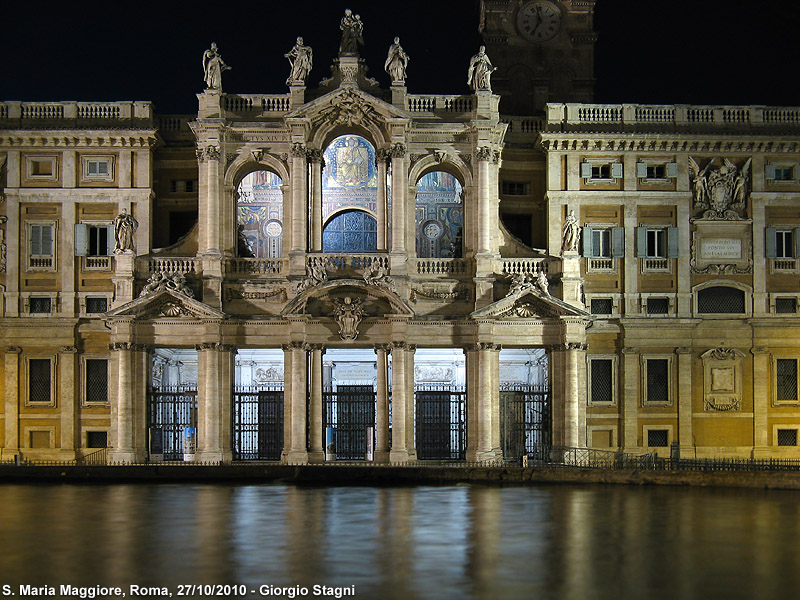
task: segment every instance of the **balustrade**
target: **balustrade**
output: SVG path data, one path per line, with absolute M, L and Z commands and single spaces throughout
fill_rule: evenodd
M 229 272 L 233 275 L 251 275 L 280 274 L 283 268 L 283 261 L 280 259 L 268 258 L 239 258 L 230 260 L 229 267 Z
M 467 272 L 467 261 L 459 258 L 435 259 L 430 258 L 428 259 L 416 259 L 416 273 L 424 275 L 452 275 L 463 274 Z
M 223 102 L 224 110 L 231 113 L 254 113 L 258 114 L 265 113 L 284 113 L 290 111 L 290 97 L 288 94 L 278 95 L 257 95 L 253 94 L 245 95 L 234 95 L 228 94 L 224 96 Z
M 147 268 L 147 273 L 168 273 L 172 274 L 177 273 L 196 273 L 196 262 L 195 258 L 189 257 L 152 257 L 148 259 Z
M 509 276 L 519 274 L 529 274 L 534 275 L 541 271 L 548 273 L 550 272 L 550 263 L 546 262 L 546 258 L 510 258 L 506 259 L 501 259 L 498 271 L 503 274 Z

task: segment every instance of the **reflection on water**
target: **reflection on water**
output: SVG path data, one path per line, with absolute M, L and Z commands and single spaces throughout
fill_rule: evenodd
M 0 584 L 40 584 L 172 586 L 201 583 L 291 586 L 304 585 L 355 586 L 358 598 L 719 598 L 791 598 L 800 593 L 800 503 L 795 492 L 656 488 L 544 486 L 500 488 L 471 486 L 380 488 L 358 487 L 315 488 L 284 485 L 120 485 L 0 485 Z

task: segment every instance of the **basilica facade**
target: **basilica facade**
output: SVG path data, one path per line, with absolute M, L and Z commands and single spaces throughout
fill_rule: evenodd
M 4 400 L 0 406 L 0 460 L 85 460 L 98 454 L 118 463 L 270 461 L 299 464 L 333 461 L 511 461 L 553 445 L 707 457 L 797 457 L 800 406 L 797 304 L 800 297 L 800 107 L 592 104 L 593 1 L 483 1 L 480 26 L 485 45 L 463 66 L 473 93 L 453 95 L 412 94 L 406 85 L 408 58 L 396 37 L 384 63 L 388 86 L 366 76 L 361 19 L 348 10 L 341 21 L 342 41 L 328 80 L 311 82 L 312 52 L 300 37 L 287 55 L 292 66 L 282 94 L 238 94 L 225 88 L 224 50 L 212 45 L 203 56 L 205 87 L 194 115 L 158 115 L 149 102 L 0 102 L 0 303 Z

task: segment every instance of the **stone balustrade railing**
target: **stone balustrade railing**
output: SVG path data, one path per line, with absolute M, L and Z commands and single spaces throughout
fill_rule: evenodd
M 500 274 L 507 276 L 511 276 L 519 274 L 525 274 L 536 275 L 540 270 L 550 275 L 551 271 L 551 261 L 544 257 L 540 258 L 508 258 L 500 259 L 495 267 L 495 271 Z
M 332 273 L 344 274 L 348 272 L 353 273 L 357 273 L 362 272 L 368 268 L 376 261 L 388 274 L 389 268 L 389 257 L 385 254 L 340 254 L 316 253 L 314 254 L 308 254 L 306 258 L 306 263 L 309 269 L 324 266 L 327 272 Z
M 549 103 L 547 107 L 546 123 L 548 127 L 590 125 L 631 125 L 645 126 L 649 125 L 692 126 L 700 125 L 726 127 L 754 127 L 775 125 L 786 126 L 800 126 L 800 107 L 733 106 L 661 105 L 613 104 Z
M 416 272 L 419 275 L 434 276 L 449 276 L 467 274 L 468 261 L 460 258 L 424 258 L 422 259 L 416 259 Z
M 67 120 L 72 121 L 86 121 L 99 122 L 117 120 L 140 120 L 150 121 L 153 117 L 153 111 L 151 102 L 76 102 L 72 101 L 56 102 L 30 102 L 9 101 L 0 103 L 0 121 L 17 121 L 26 122 Z
M 264 113 L 286 113 L 291 109 L 290 94 L 265 95 L 261 94 L 225 94 L 223 97 L 223 107 L 226 113 L 249 115 L 260 115 Z
M 157 115 L 156 127 L 163 138 L 170 139 L 189 138 L 194 139 L 194 136 L 189 126 L 189 122 L 196 119 L 196 115 Z
M 146 259 L 146 271 L 148 274 L 159 273 L 173 274 L 177 273 L 190 274 L 196 273 L 196 259 L 193 257 L 150 257 Z
M 544 128 L 545 123 L 545 119 L 541 117 L 523 117 L 507 116 L 501 115 L 501 121 L 507 125 L 507 135 L 523 135 L 536 134 Z
M 461 114 L 471 114 L 474 109 L 474 97 L 467 95 L 407 95 L 407 108 L 410 113 L 427 113 L 433 115 L 446 115 L 451 116 Z
M 263 275 L 277 275 L 282 273 L 284 261 L 280 259 L 270 258 L 238 258 L 230 260 L 228 271 L 231 275 L 238 276 Z

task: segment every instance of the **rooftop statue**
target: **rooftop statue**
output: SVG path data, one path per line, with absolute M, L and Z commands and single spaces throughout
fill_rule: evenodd
M 339 54 L 349 54 L 354 55 L 358 54 L 358 47 L 364 45 L 363 34 L 363 23 L 359 15 L 353 15 L 351 9 L 346 9 L 345 14 L 340 23 L 340 28 L 342 31 L 342 38 L 340 46 Z
M 491 91 L 491 86 L 490 79 L 492 72 L 496 70 L 489 59 L 485 52 L 485 46 L 480 46 L 478 53 L 471 58 L 468 71 L 468 85 L 475 91 Z
M 287 85 L 299 84 L 304 85 L 307 78 L 312 68 L 312 48 L 304 45 L 302 37 L 298 37 L 295 45 L 288 53 L 284 55 L 289 61 L 291 65 L 291 71 L 289 77 L 286 81 Z
M 222 84 L 221 85 L 222 72 L 232 68 L 225 64 L 218 52 L 216 43 L 212 43 L 211 48 L 205 51 L 203 55 L 203 60 L 204 76 L 207 89 L 212 89 L 221 90 Z
M 399 42 L 399 37 L 395 37 L 392 45 L 390 46 L 385 64 L 385 70 L 390 76 L 393 84 L 404 83 L 406 75 L 406 68 L 410 59 L 401 46 Z

